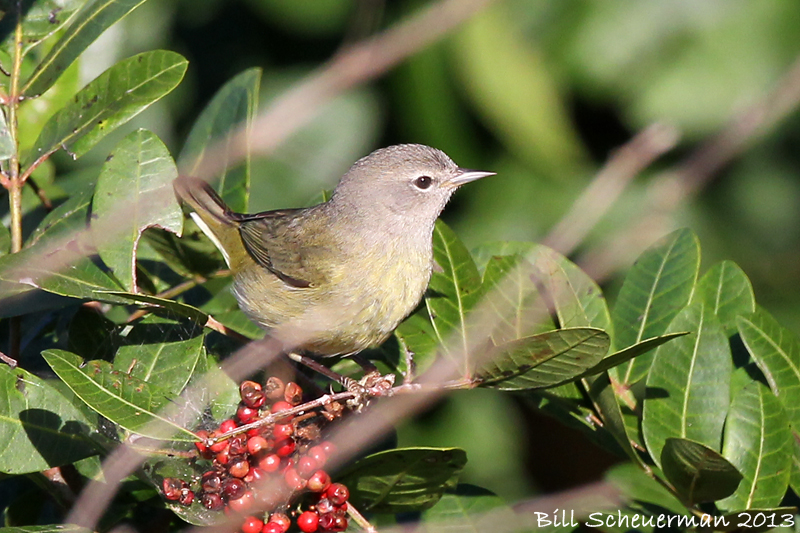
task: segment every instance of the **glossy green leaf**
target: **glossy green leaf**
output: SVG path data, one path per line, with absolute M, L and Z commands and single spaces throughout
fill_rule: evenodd
M 12 369 L 3 363 L 0 367 L 0 439 L 4 444 L 0 453 L 0 471 L 12 474 L 37 472 L 53 467 L 68 464 L 94 454 L 94 450 L 87 436 L 93 425 L 71 404 L 45 381 L 20 368 Z
M 106 135 L 132 118 L 175 88 L 182 79 L 187 67 L 187 61 L 180 55 L 171 51 L 157 50 L 140 54 L 116 63 L 78 92 L 70 103 L 52 116 L 45 125 L 25 162 L 25 167 L 63 147 L 75 158 L 84 154 Z M 109 2 L 113 0 L 99 0 L 99 2 Z
M 44 243 L 51 239 L 66 238 L 70 233 L 81 231 L 87 227 L 90 207 L 92 199 L 92 190 L 82 189 L 72 195 L 63 203 L 56 207 L 49 213 L 44 218 L 30 236 L 27 242 L 28 246 Z
M 174 396 L 179 395 L 184 389 L 196 370 L 200 359 L 205 356 L 204 333 L 202 326 L 189 322 L 178 322 L 151 315 L 138 322 L 131 330 L 125 332 L 124 344 L 118 349 L 113 361 L 113 368 L 154 385 Z
M 145 232 L 144 236 L 150 246 L 156 250 L 166 264 L 178 273 L 187 277 L 191 277 L 196 274 L 205 277 L 217 272 L 222 269 L 227 268 L 221 253 L 215 246 L 196 225 L 192 219 L 185 219 L 184 224 L 184 232 L 180 239 L 174 234 L 157 228 L 153 228 Z
M 632 463 L 625 463 L 612 467 L 605 475 L 606 480 L 619 490 L 630 503 L 641 502 L 644 511 L 649 514 L 653 513 L 653 505 L 674 514 L 683 515 L 688 514 L 684 505 L 670 492 L 653 478 L 648 476 L 636 465 Z
M 426 311 L 423 309 L 412 314 L 403 321 L 394 332 L 401 345 L 401 350 L 403 345 L 414 354 L 414 360 L 418 374 L 423 373 L 435 359 L 439 346 L 433 327 L 429 319 Z
M 736 330 L 737 317 L 755 312 L 755 299 L 752 286 L 744 271 L 732 261 L 721 261 L 713 266 L 699 279 L 693 299 L 704 303 L 706 307 L 716 314 L 728 335 L 732 335 Z
M 492 257 L 487 263 L 483 279 L 483 291 L 485 304 L 490 310 L 485 319 L 493 324 L 491 336 L 493 342 L 497 345 L 558 328 L 551 318 L 547 300 L 541 296 L 535 280 L 538 272 L 531 263 L 518 256 L 507 256 L 503 257 Z
M 206 151 L 213 145 L 218 148 L 221 141 L 225 147 L 231 140 L 228 136 L 243 126 L 249 129 L 255 116 L 258 100 L 261 72 L 261 68 L 253 68 L 243 72 L 230 80 L 221 88 L 199 116 L 189 133 L 178 160 L 183 173 L 190 175 L 196 175 L 199 169 L 208 164 Z M 215 187 L 224 201 L 233 211 L 246 212 L 249 204 L 250 172 L 249 153 L 242 164 L 228 169 L 229 165 L 214 161 L 215 167 L 224 168 Z M 227 157 L 228 153 L 226 149 L 223 153 L 215 152 L 214 157 Z
M 593 373 L 585 378 L 586 390 L 603 423 L 603 427 L 607 430 L 623 451 L 631 459 L 636 462 L 641 462 L 638 452 L 632 446 L 632 441 L 640 442 L 638 431 L 634 434 L 636 438 L 629 435 L 622 409 L 616 395 L 608 371 L 597 374 Z
M 738 393 L 731 404 L 725 427 L 723 454 L 745 477 L 733 495 L 717 503 L 719 508 L 728 511 L 753 508 L 770 508 L 779 505 L 787 491 L 791 470 L 792 438 L 788 418 L 781 404 L 768 387 L 754 381 Z
M 164 309 L 185 317 L 192 319 L 197 324 L 204 325 L 208 319 L 208 314 L 195 307 L 175 300 L 142 294 L 135 294 L 119 291 L 99 291 L 95 294 L 102 300 L 104 298 L 143 306 Z
M 669 436 L 692 440 L 718 450 L 722 441 L 722 431 L 730 398 L 730 383 L 732 368 L 731 354 L 726 334 L 714 315 L 701 304 L 694 303 L 684 309 L 670 324 L 667 332 L 691 332 L 657 349 L 646 383 L 646 394 L 643 408 L 642 429 L 648 452 L 659 466 L 663 447 Z
M 23 20 L 22 29 L 24 48 L 28 50 L 63 27 L 73 15 L 87 0 L 39 0 L 32 3 L 31 8 L 27 11 Z
M 46 350 L 42 355 L 53 370 L 79 398 L 94 410 L 111 421 L 132 432 L 156 439 L 193 442 L 197 440 L 193 433 L 161 412 L 168 406 L 172 405 L 173 398 L 164 390 L 125 373 L 113 369 L 110 363 L 103 361 L 84 361 L 77 355 L 61 350 Z
M 674 317 L 688 304 L 698 275 L 700 252 L 697 238 L 689 229 L 680 229 L 666 236 L 643 253 L 626 276 L 612 313 L 615 334 L 614 345 L 617 350 L 625 348 L 643 340 L 662 335 Z M 626 384 L 631 384 L 645 377 L 652 362 L 652 354 L 637 358 L 615 370 L 619 382 Z
M 764 309 L 759 309 L 753 314 L 746 317 L 740 317 L 736 320 L 741 338 L 759 368 L 763 373 L 770 387 L 783 406 L 794 428 L 800 428 L 800 339 L 790 330 L 782 326 Z
M 467 359 L 473 345 L 477 345 L 467 329 L 467 317 L 470 310 L 474 307 L 481 297 L 481 281 L 477 268 L 466 248 L 453 231 L 442 222 L 437 221 L 433 236 L 434 259 L 441 270 L 434 272 L 431 278 L 428 295 L 425 300 L 437 340 L 446 355 L 450 357 L 457 366 L 467 371 Z
M 146 130 L 138 130 L 129 135 L 118 144 L 103 166 L 97 181 L 92 207 L 93 217 L 91 227 L 99 255 L 115 276 L 129 292 L 139 292 L 136 274 L 136 257 L 139 241 L 145 228 L 158 227 L 180 235 L 183 224 L 183 213 L 172 191 L 172 183 L 179 174 L 168 150 L 156 135 Z
M 485 489 L 471 485 L 459 484 L 452 490 L 447 492 L 435 506 L 423 512 L 419 520 L 423 526 L 420 533 L 427 530 L 424 526 L 430 527 L 432 532 L 445 528 L 449 531 L 489 531 L 502 523 L 504 528 L 515 530 L 513 525 L 517 520 L 517 516 L 502 498 Z
M 70 19 L 64 33 L 59 40 L 48 52 L 22 87 L 22 94 L 33 97 L 43 94 L 79 55 L 108 28 L 135 8 L 142 4 L 145 0 L 94 0 L 86 3 Z
M 581 377 L 600 373 L 608 370 L 639 356 L 649 352 L 659 346 L 679 337 L 686 335 L 688 332 L 678 332 L 676 333 L 668 333 L 658 337 L 644 340 L 624 349 L 609 355 L 596 365 L 586 370 Z
M 608 335 L 603 331 L 595 328 L 569 328 L 544 333 L 513 341 L 494 348 L 498 355 L 491 361 L 480 368 L 475 377 L 482 381 L 481 385 L 504 390 L 520 390 L 553 386 L 575 378 L 599 362 L 606 355 L 610 342 Z
M 727 460 L 714 450 L 700 443 L 685 439 L 670 437 L 666 441 L 661 452 L 660 460 L 665 477 L 685 500 L 692 504 L 715 501 L 729 496 L 735 492 L 743 477 Z
M 357 508 L 376 513 L 392 513 L 422 511 L 431 507 L 439 501 L 447 489 L 455 487 L 458 476 L 466 463 L 466 452 L 457 448 L 402 448 L 376 453 L 362 459 L 338 476 L 338 481 L 345 484 L 350 490 L 350 500 Z

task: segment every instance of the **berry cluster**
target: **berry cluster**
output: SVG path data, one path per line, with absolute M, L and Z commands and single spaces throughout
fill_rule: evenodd
M 204 440 L 195 444 L 201 457 L 212 464 L 199 479 L 199 490 L 195 493 L 186 481 L 175 478 L 164 478 L 162 487 L 165 498 L 187 506 L 197 502 L 210 510 L 245 514 L 257 508 L 272 511 L 262 517 L 247 516 L 241 528 L 243 533 L 284 533 L 294 523 L 303 533 L 344 531 L 347 527 L 347 501 L 350 493 L 344 485 L 331 482 L 330 476 L 323 468 L 333 451 L 332 443 L 320 440 L 320 421 L 330 421 L 341 415 L 342 406 L 334 403 L 324 405 L 319 411 L 302 412 L 295 408 L 303 401 L 303 389 L 294 382 L 286 383 L 272 376 L 264 386 L 252 381 L 243 381 L 240 386 L 241 401 L 234 419 L 225 420 L 213 431 L 199 430 L 195 433 Z M 236 433 L 235 429 L 248 424 L 253 427 Z M 235 433 L 228 438 L 218 438 L 229 433 Z

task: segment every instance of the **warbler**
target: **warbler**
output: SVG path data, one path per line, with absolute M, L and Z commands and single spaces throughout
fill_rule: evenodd
M 233 213 L 207 183 L 197 178 L 180 177 L 173 182 L 176 195 L 193 209 L 192 217 L 222 253 L 233 275 L 233 291 L 241 309 L 257 324 L 295 349 L 316 356 L 350 355 L 383 342 L 420 302 L 431 277 L 433 264 L 432 237 L 435 222 L 455 190 L 461 185 L 495 173 L 460 168 L 443 152 L 425 145 L 403 144 L 377 150 L 357 161 L 342 177 L 328 201 L 308 208 L 284 209 L 251 214 Z

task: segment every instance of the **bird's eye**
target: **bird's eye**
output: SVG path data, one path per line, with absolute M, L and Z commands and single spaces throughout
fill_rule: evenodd
M 433 181 L 431 177 L 427 176 L 420 176 L 415 179 L 413 183 L 418 188 L 422 190 L 428 189 L 431 185 Z

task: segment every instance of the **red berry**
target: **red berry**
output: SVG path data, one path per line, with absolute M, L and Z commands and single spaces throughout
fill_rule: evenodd
M 219 494 L 203 493 L 200 498 L 201 504 L 208 509 L 214 511 L 218 511 L 223 509 L 224 505 L 223 499 L 221 498 Z
M 252 421 L 257 417 L 258 413 L 258 409 L 254 409 L 243 404 L 237 409 L 236 415 L 237 419 L 243 424 L 246 424 Z
M 260 436 L 256 436 L 248 438 L 247 443 L 247 451 L 252 455 L 256 455 L 263 450 L 267 449 L 268 445 L 267 441 L 264 437 Z
M 242 533 L 261 533 L 262 529 L 264 525 L 263 521 L 253 516 L 246 516 L 241 527 Z
M 234 457 L 230 462 L 228 466 L 228 471 L 230 475 L 236 478 L 241 478 L 245 477 L 248 473 L 250 469 L 249 463 L 247 459 L 243 457 Z
M 318 470 L 319 467 L 317 461 L 311 457 L 307 456 L 303 456 L 298 462 L 297 467 L 298 472 L 302 477 L 307 479 Z
M 273 436 L 278 440 L 284 439 L 290 437 L 294 432 L 294 426 L 291 424 L 276 424 L 273 429 Z
M 252 507 L 254 503 L 254 499 L 252 491 L 247 491 L 239 498 L 230 500 L 228 503 L 229 507 L 233 512 L 240 513 L 248 511 Z
M 305 479 L 300 476 L 295 468 L 289 467 L 284 473 L 284 480 L 291 490 L 295 491 L 299 491 L 305 488 L 307 483 Z
M 218 453 L 222 451 L 227 449 L 230 445 L 229 438 L 224 440 L 218 441 L 214 443 L 209 446 L 209 450 L 214 453 Z
M 311 458 L 315 460 L 320 468 L 324 466 L 328 458 L 327 454 L 321 446 L 317 445 L 310 448 L 306 455 Z
M 199 430 L 195 432 L 196 436 L 202 440 L 194 443 L 199 453 L 203 454 L 208 451 L 208 447 L 205 442 L 209 435 L 207 431 L 203 430 Z
M 295 442 L 291 439 L 284 439 L 276 443 L 275 448 L 275 453 L 279 456 L 286 457 L 294 453 L 296 446 Z
M 330 513 L 320 514 L 319 527 L 322 531 L 328 532 L 333 530 L 336 525 L 336 518 L 332 512 Z
M 313 533 L 317 531 L 320 517 L 317 513 L 310 511 L 305 511 L 298 517 L 296 522 L 299 529 L 304 533 Z
M 184 488 L 185 484 L 182 480 L 175 478 L 164 478 L 162 482 L 162 491 L 166 499 L 172 501 L 178 500 L 180 498 L 182 489 Z
M 275 472 L 279 469 L 281 461 L 281 457 L 274 453 L 273 454 L 269 454 L 259 459 L 258 466 L 261 469 L 265 472 L 270 473 Z
M 228 478 L 222 482 L 222 493 L 230 500 L 234 500 L 240 498 L 245 494 L 246 486 L 244 482 L 237 478 Z
M 204 473 L 201 479 L 201 486 L 204 492 L 209 493 L 216 493 L 220 491 L 222 486 L 222 480 L 220 476 L 217 472 L 212 470 Z
M 331 501 L 335 506 L 339 506 L 346 502 L 349 498 L 349 491 L 346 486 L 340 483 L 332 483 L 328 488 L 325 494 Z
M 329 475 L 323 470 L 317 470 L 308 480 L 307 486 L 310 491 L 315 492 L 323 492 L 327 490 L 331 483 L 331 479 Z
M 226 449 L 221 452 L 215 455 L 215 462 L 221 465 L 227 465 L 230 459 L 230 457 L 228 449 Z
M 303 392 L 301 387 L 297 384 L 293 382 L 288 382 L 285 387 L 284 396 L 285 401 L 294 406 L 301 404 Z
M 279 523 L 273 522 L 265 523 L 260 533 L 285 533 L 285 531 Z
M 291 520 L 286 514 L 282 513 L 272 513 L 269 518 L 269 523 L 274 523 L 278 524 L 281 528 L 283 532 L 287 531 L 291 525 Z
M 184 488 L 181 492 L 179 499 L 179 503 L 185 506 L 190 506 L 193 501 L 195 496 L 194 492 L 187 488 Z
M 294 407 L 289 403 L 285 401 L 279 401 L 274 403 L 270 409 L 270 412 L 274 414 L 279 412 L 288 410 Z
M 328 457 L 329 457 L 335 453 L 336 449 L 335 445 L 330 441 L 323 441 L 319 443 L 319 445 L 322 449 L 326 455 Z
M 235 421 L 231 419 L 226 419 L 220 424 L 219 429 L 219 433 L 226 433 L 234 429 L 238 426 Z

